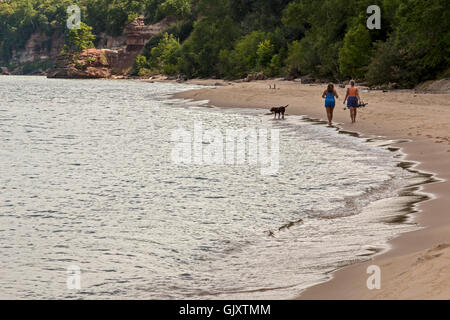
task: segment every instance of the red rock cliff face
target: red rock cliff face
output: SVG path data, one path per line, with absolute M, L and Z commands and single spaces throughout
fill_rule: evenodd
M 156 24 L 150 25 L 145 25 L 143 17 L 139 17 L 126 26 L 122 36 L 115 38 L 104 38 L 100 40 L 100 46 L 107 48 L 99 49 L 90 49 L 81 53 L 75 62 L 72 57 L 61 56 L 56 59 L 55 68 L 47 76 L 54 78 L 107 78 L 113 75 L 126 75 L 132 67 L 135 59 L 142 51 L 146 43 L 155 35 L 161 32 L 176 21 L 172 18 L 167 18 Z M 118 46 L 122 46 L 117 49 L 111 49 Z
M 127 25 L 124 31 L 125 41 L 125 46 L 117 50 L 105 50 L 105 53 L 113 72 L 121 74 L 126 73 L 133 65 L 135 59 L 142 51 L 147 42 L 154 36 L 162 31 L 176 21 L 172 18 L 167 18 L 158 23 L 151 25 L 145 25 L 143 17 L 137 18 Z
M 112 75 L 110 66 L 103 50 L 95 49 L 88 49 L 76 56 L 68 55 L 66 56 L 62 55 L 58 56 L 55 62 L 55 68 L 49 72 L 48 77 L 53 78 L 70 78 L 74 79 L 99 78 L 108 78 Z

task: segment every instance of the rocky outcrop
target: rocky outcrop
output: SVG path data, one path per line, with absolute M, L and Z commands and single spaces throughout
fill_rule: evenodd
M 5 75 L 9 75 L 11 74 L 7 67 L 1 67 L 0 70 L 0 74 Z
M 111 67 L 107 60 L 104 50 L 94 49 L 88 49 L 77 55 L 61 55 L 57 57 L 54 68 L 47 76 L 50 78 L 107 78 L 111 77 Z
M 161 32 L 176 21 L 172 18 L 167 18 L 156 24 L 145 26 L 143 16 L 135 19 L 127 25 L 122 35 L 115 40 L 111 38 L 101 39 L 100 44 L 108 46 L 107 48 L 86 50 L 76 56 L 58 56 L 55 63 L 55 68 L 49 72 L 48 77 L 53 78 L 107 78 L 116 75 L 122 75 L 127 73 L 132 67 L 135 59 L 142 51 L 149 40 L 155 35 Z M 118 49 L 110 49 L 121 45 L 122 47 Z

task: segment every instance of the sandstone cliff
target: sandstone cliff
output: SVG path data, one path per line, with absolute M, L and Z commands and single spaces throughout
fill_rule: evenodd
M 27 41 L 23 50 L 17 51 L 14 50 L 12 53 L 12 57 L 10 62 L 17 65 L 22 65 L 28 62 L 33 62 L 41 60 L 52 60 L 56 58 L 61 51 L 64 44 L 64 39 L 63 35 L 59 34 L 54 34 L 50 36 L 44 32 L 38 31 L 33 33 Z
M 13 50 L 10 60 L 6 62 L 0 62 L 0 74 L 7 75 L 11 74 L 15 75 L 28 74 L 45 74 L 48 69 L 61 51 L 64 44 L 64 36 L 56 32 L 52 34 L 48 34 L 39 30 L 38 30 L 30 36 L 26 42 L 22 50 Z

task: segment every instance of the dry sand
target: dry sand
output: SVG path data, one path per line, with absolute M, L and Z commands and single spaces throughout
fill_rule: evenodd
M 410 139 L 410 142 L 396 144 L 406 155 L 404 159 L 417 162 L 416 169 L 434 174 L 442 181 L 422 186 L 422 191 L 431 194 L 433 199 L 417 204 L 418 213 L 413 217 L 424 229 L 403 234 L 390 242 L 392 249 L 384 253 L 376 255 L 369 261 L 344 267 L 333 274 L 330 281 L 312 287 L 301 293 L 298 299 L 450 299 L 450 93 L 432 94 L 417 93 L 411 90 L 401 90 L 388 92 L 376 91 L 361 92 L 361 96 L 364 101 L 369 102 L 369 106 L 359 111 L 356 124 L 351 124 L 348 110 L 344 112 L 342 103 L 345 95 L 345 89 L 337 88 L 339 96 L 335 110 L 335 124 L 346 130 L 368 135 L 382 136 L 388 139 Z M 222 107 L 258 108 L 267 109 L 271 107 L 289 104 L 288 114 L 303 115 L 325 120 L 326 116 L 321 95 L 326 85 L 302 85 L 297 82 L 275 80 L 246 83 L 231 83 L 215 80 L 196 80 L 189 83 L 208 85 L 220 84 L 224 86 L 213 88 L 206 88 L 176 94 L 174 98 L 182 98 L 198 100 L 209 100 L 211 105 Z M 368 265 L 378 265 L 381 269 L 381 290 L 369 290 L 366 285 Z M 277 89 L 268 89 L 275 84 Z

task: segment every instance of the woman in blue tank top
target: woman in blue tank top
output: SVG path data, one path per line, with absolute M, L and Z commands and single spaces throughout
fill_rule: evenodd
M 327 88 L 328 89 L 323 92 L 322 98 L 325 98 L 325 108 L 326 108 L 329 125 L 330 126 L 332 126 L 332 122 L 334 109 L 336 103 L 335 98 L 339 98 L 339 97 L 332 83 L 330 83 Z

